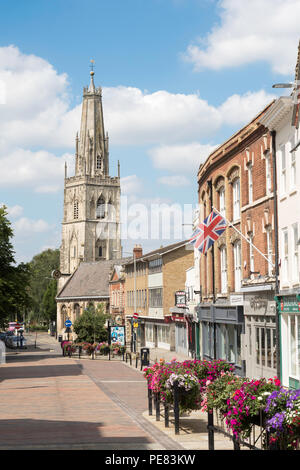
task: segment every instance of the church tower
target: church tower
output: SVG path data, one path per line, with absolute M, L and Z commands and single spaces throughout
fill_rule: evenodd
M 75 176 L 67 177 L 67 169 L 65 165 L 64 196 L 64 210 L 62 226 L 62 242 L 60 250 L 60 270 L 63 275 L 59 283 L 61 288 L 66 279 L 65 275 L 73 273 L 81 261 L 87 262 L 116 259 L 121 257 L 120 226 L 120 170 L 118 164 L 118 177 L 109 177 L 109 141 L 107 133 L 105 135 L 102 102 L 102 89 L 95 87 L 93 69 L 90 73 L 90 86 L 83 89 L 83 97 L 80 136 L 76 135 L 75 150 Z

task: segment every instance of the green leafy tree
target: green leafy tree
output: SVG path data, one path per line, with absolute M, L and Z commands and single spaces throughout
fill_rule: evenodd
M 51 272 L 54 270 L 59 268 L 59 250 L 48 249 L 33 257 L 30 263 L 31 270 L 30 289 L 30 293 L 33 300 L 32 305 L 32 311 L 30 316 L 33 321 L 41 321 L 43 320 L 48 321 L 53 312 L 53 306 L 55 301 L 55 297 L 57 293 L 54 289 L 54 281 L 51 277 Z
M 97 342 L 107 341 L 108 337 L 108 333 L 106 327 L 105 329 L 105 324 L 109 317 L 104 311 L 104 307 L 101 303 L 96 310 L 93 306 L 89 306 L 82 314 L 73 324 L 73 329 L 77 336 L 77 341 L 81 342 L 85 341 L 90 343 Z
M 31 305 L 32 301 L 29 290 L 29 285 L 31 272 L 29 264 L 20 263 L 17 267 L 15 264 L 14 252 L 11 240 L 13 236 L 13 232 L 10 222 L 7 217 L 6 206 L 0 207 L 0 327 L 5 326 L 10 319 L 21 319 L 24 313 Z
M 52 279 L 49 283 L 44 293 L 42 304 L 43 318 L 47 318 L 51 321 L 56 321 L 56 315 L 57 309 L 56 302 L 55 298 L 57 294 L 57 284 L 56 280 Z

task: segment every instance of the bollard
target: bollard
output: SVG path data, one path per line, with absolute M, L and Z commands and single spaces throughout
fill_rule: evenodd
M 159 393 L 155 393 L 155 398 L 156 396 L 155 400 L 156 410 L 156 421 L 160 421 L 160 395 Z
M 208 410 L 208 423 L 207 427 L 208 431 L 208 440 L 209 450 L 214 450 L 214 427 L 213 414 L 213 410 Z
M 235 451 L 238 450 L 240 450 L 240 444 L 239 439 L 235 436 L 233 436 L 233 447 Z
M 164 403 L 165 419 L 165 427 L 167 427 L 168 429 L 169 425 L 169 405 L 166 403 Z
M 148 406 L 149 416 L 152 416 L 152 408 L 153 396 L 152 391 L 149 387 L 148 389 Z
M 174 383 L 173 395 L 174 397 L 174 410 L 175 428 L 175 434 L 179 434 L 179 390 L 178 383 L 176 380 Z
M 136 353 L 136 363 L 135 367 L 137 368 L 138 362 L 138 356 Z
M 82 346 L 79 346 L 79 360 L 81 356 Z

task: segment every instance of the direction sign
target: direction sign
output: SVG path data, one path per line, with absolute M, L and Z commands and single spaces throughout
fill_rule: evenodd
M 65 325 L 67 328 L 72 326 L 72 321 L 69 319 L 68 318 L 65 322 Z

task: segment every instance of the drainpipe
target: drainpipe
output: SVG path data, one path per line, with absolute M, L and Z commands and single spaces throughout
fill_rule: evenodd
M 278 215 L 277 192 L 277 176 L 276 153 L 276 131 L 272 129 L 271 133 L 272 145 L 272 155 L 273 177 L 274 208 L 274 234 L 275 256 L 275 285 L 276 307 L 276 349 L 277 353 L 276 356 L 277 362 L 276 366 L 277 372 L 277 376 L 281 381 L 281 340 L 280 321 L 278 295 L 279 297 L 279 264 L 278 241 Z

